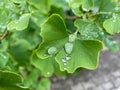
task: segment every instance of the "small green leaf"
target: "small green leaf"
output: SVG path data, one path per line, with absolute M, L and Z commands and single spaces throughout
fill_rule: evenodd
M 101 52 L 102 47 L 102 43 L 100 41 L 92 40 L 76 40 L 74 45 L 73 50 L 70 55 L 66 54 L 66 53 L 64 49 L 59 52 L 56 56 L 55 58 L 59 65 L 60 65 L 60 69 L 61 71 L 65 71 L 65 70 L 70 73 L 73 73 L 76 69 L 82 67 L 80 68 L 84 68 L 92 70 L 96 69 L 98 65 L 98 57 L 100 50 Z M 62 60 L 64 59 L 65 61 Z
M 51 83 L 49 79 L 45 78 L 43 78 L 39 83 L 36 90 L 46 90 L 50 89 Z
M 22 78 L 20 77 L 21 76 L 12 72 L 6 71 L 0 71 L 0 84 L 7 85 L 14 85 L 18 83 L 21 83 L 22 82 Z
M 22 87 L 19 87 L 18 84 L 22 83 L 22 77 L 19 75 L 15 73 L 8 71 L 1 71 L 0 69 L 0 90 L 30 90 L 30 89 Z
M 67 73 L 65 72 L 60 71 L 59 65 L 58 64 L 53 57 L 45 58 L 47 59 L 42 59 L 38 57 L 37 58 L 36 52 L 33 52 L 31 59 L 32 60 L 32 64 L 41 71 L 42 75 L 46 77 L 49 77 L 53 75 L 54 72 L 56 74 L 54 75 L 61 76 L 67 76 Z
M 89 40 L 93 39 L 91 40 L 95 39 L 99 39 L 100 35 L 99 37 L 99 29 L 96 24 L 95 24 L 91 22 L 86 21 L 79 19 L 80 20 L 76 20 L 75 23 L 74 23 L 77 28 L 77 29 L 80 33 L 81 35 L 81 39 L 85 39 L 84 40 L 86 39 Z
M 103 26 L 106 30 L 107 32 L 113 35 L 113 34 L 118 33 L 120 32 L 120 14 L 113 14 L 113 17 L 104 21 Z
M 37 56 L 43 59 L 48 58 L 50 56 L 52 56 L 48 54 L 48 50 L 49 48 L 54 46 L 55 47 L 56 47 L 58 51 L 62 49 L 65 43 L 66 41 L 67 43 L 68 34 L 67 34 L 65 25 L 63 20 L 59 15 L 55 14 L 54 14 L 50 16 L 46 22 L 42 25 L 41 30 L 41 35 L 43 40 L 42 43 L 37 50 Z
M 33 65 L 37 67 L 42 73 L 42 75 L 46 76 L 44 77 L 48 77 L 52 76 L 52 75 L 54 71 L 53 59 L 54 60 L 53 58 L 48 58 L 43 60 L 37 57 L 35 53 L 33 53 L 32 57 L 32 61 Z
M 8 31 L 9 30 L 12 30 L 16 28 L 16 20 L 9 22 L 7 26 Z
M 83 2 L 85 0 L 69 0 L 69 6 L 73 9 L 80 7 L 80 6 Z
M 16 30 L 23 30 L 27 28 L 29 23 L 30 15 L 31 14 L 27 13 L 25 14 L 24 14 L 20 17 L 18 21 L 16 21 L 16 25 L 15 26 Z

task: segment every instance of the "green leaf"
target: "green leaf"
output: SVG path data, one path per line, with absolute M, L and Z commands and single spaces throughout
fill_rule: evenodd
M 13 43 L 10 45 L 9 52 L 14 58 L 18 63 L 20 65 L 24 65 L 29 64 L 30 59 L 29 61 L 31 53 L 29 50 L 30 45 L 29 42 L 24 39 L 20 39 L 18 40 L 14 43 Z
M 57 51 L 61 50 L 63 47 L 66 41 L 67 41 L 68 35 L 66 31 L 66 28 L 63 20 L 59 15 L 55 14 L 54 14 L 52 15 L 48 18 L 48 19 L 41 27 L 41 36 L 43 40 L 42 43 L 37 50 L 37 56 L 43 59 L 50 57 L 51 55 L 48 54 L 48 49 L 52 47 L 56 47 Z
M 28 90 L 30 89 L 20 87 L 16 84 L 18 84 L 22 83 L 22 79 L 21 76 L 15 73 L 7 71 L 0 71 L 0 90 Z
M 7 63 L 9 58 L 9 54 L 7 52 L 4 52 L 0 53 L 0 68 L 4 68 Z
M 8 30 L 12 30 L 16 28 L 16 20 L 12 20 L 14 21 L 10 21 L 7 26 L 7 28 Z
M 114 12 L 115 11 L 116 3 L 111 0 L 94 0 L 97 1 L 93 4 L 97 5 L 96 4 L 99 5 L 99 11 L 102 12 Z M 98 3 L 99 3 L 100 4 L 98 4 Z
M 36 8 L 40 10 L 40 12 L 46 14 L 48 12 L 49 8 L 48 0 L 29 0 L 28 3 Z
M 16 23 L 16 30 L 23 30 L 27 28 L 29 23 L 30 15 L 29 13 L 25 13 L 27 14 L 23 14 L 22 17 L 21 15 L 18 21 Z
M 12 90 L 29 90 L 27 89 L 23 89 L 17 86 L 16 84 L 18 84 L 22 82 L 22 80 L 21 76 L 12 72 L 6 71 L 0 71 L 0 90 L 9 90 L 7 89 Z
M 31 19 L 36 25 L 40 27 L 43 22 L 45 22 L 46 18 L 42 13 L 38 12 L 35 12 L 31 14 Z
M 110 51 L 110 52 L 114 53 L 119 51 L 119 46 L 117 42 L 112 40 L 107 37 L 104 37 L 103 40 L 105 44 Z
M 55 6 L 52 5 L 50 8 L 50 11 L 48 12 L 49 16 L 53 14 L 58 14 L 64 18 L 65 18 L 64 10 L 62 8 Z
M 43 76 L 48 77 L 52 76 L 52 75 L 54 71 L 54 64 L 53 63 L 54 59 L 52 58 L 48 58 L 43 60 L 37 57 L 35 53 L 33 53 L 32 58 L 32 64 L 38 68 L 42 73 Z
M 51 83 L 49 79 L 45 78 L 43 78 L 39 83 L 36 90 L 46 90 L 50 89 Z
M 30 69 L 33 71 L 29 73 L 30 74 L 26 76 L 28 77 L 24 80 L 23 85 L 28 86 L 26 87 L 31 87 L 31 85 L 34 89 L 35 88 L 37 87 L 38 79 L 40 75 L 40 71 L 38 69 L 34 68 L 35 69 Z
M 91 22 L 86 21 L 79 19 L 80 20 L 76 20 L 75 23 L 74 23 L 77 28 L 77 29 L 80 33 L 81 35 L 81 39 L 89 39 L 87 40 L 92 39 L 99 39 L 100 35 L 99 37 L 99 29 L 96 24 L 95 24 Z
M 6 24 L 7 22 L 8 17 L 6 11 L 4 9 L 1 14 L 0 12 L 0 18 L 1 16 L 0 20 L 0 24 L 3 23 L 1 24 Z
M 71 54 L 67 54 L 64 49 L 62 50 L 57 54 L 55 58 L 59 65 L 60 65 L 60 69 L 61 71 L 65 71 L 65 70 L 69 73 L 73 73 L 76 69 L 82 67 L 80 68 L 84 68 L 92 70 L 96 69 L 98 65 L 98 57 L 100 50 L 101 52 L 102 47 L 102 43 L 100 41 L 92 40 L 76 40 L 74 44 L 73 50 L 72 50 Z
M 120 24 L 119 26 L 120 22 L 120 14 L 113 14 L 113 17 L 104 21 L 103 26 L 106 30 L 108 33 L 114 35 L 112 34 L 119 33 L 120 31 Z
M 82 4 L 84 0 L 69 0 L 69 2 L 68 2 L 70 7 L 75 15 L 80 16 L 83 14 L 82 9 L 81 11 L 80 7 Z
M 80 6 L 83 2 L 85 0 L 69 0 L 69 6 L 73 9 L 80 7 Z
M 21 83 L 22 81 L 22 80 L 21 76 L 12 72 L 6 71 L 1 71 L 0 69 L 0 84 L 7 85 L 14 85 L 18 83 Z
M 82 6 L 82 7 L 84 11 L 88 11 L 92 8 L 94 4 L 93 0 L 84 0 Z
M 54 72 L 56 74 L 54 75 L 61 76 L 67 76 L 67 73 L 65 72 L 60 71 L 59 65 L 58 64 L 53 57 L 50 57 L 45 59 L 41 59 L 37 57 L 36 52 L 33 52 L 33 54 L 31 58 L 32 62 L 33 65 L 40 70 L 43 76 L 48 77 L 52 76 Z

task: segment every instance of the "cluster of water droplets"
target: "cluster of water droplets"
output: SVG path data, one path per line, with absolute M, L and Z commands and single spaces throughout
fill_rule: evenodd
M 70 56 L 66 54 L 67 55 L 63 58 L 62 59 L 63 64 L 64 66 L 64 70 L 68 70 L 66 69 L 69 68 L 67 65 L 69 61 L 71 58 Z
M 64 47 L 65 49 L 66 54 L 65 57 L 62 58 L 62 61 L 64 66 L 64 70 L 67 70 L 69 67 L 67 65 L 71 58 L 71 56 L 70 55 L 73 50 L 74 43 L 76 38 L 76 35 L 75 34 L 71 34 L 70 36 L 69 34 L 69 39 L 67 43 L 66 43 Z

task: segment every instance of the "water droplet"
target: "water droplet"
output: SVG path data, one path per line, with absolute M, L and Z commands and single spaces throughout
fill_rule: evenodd
M 70 57 L 68 56 L 66 56 L 66 60 L 70 60 Z
M 76 38 L 76 35 L 72 34 L 70 35 L 69 36 L 69 42 L 74 42 Z
M 113 22 L 116 22 L 116 20 L 113 20 Z
M 67 65 L 67 63 L 64 63 L 64 65 Z
M 83 11 L 89 11 L 85 8 L 83 8 Z
M 51 54 L 52 55 L 57 53 L 57 48 L 55 47 L 50 47 L 48 50 L 48 54 Z
M 119 7 L 116 7 L 115 10 L 118 11 L 119 9 Z
M 0 56 L 4 59 L 8 58 L 2 54 L 0 54 Z
M 48 76 L 50 73 L 51 72 L 47 72 Z
M 65 46 L 65 50 L 67 54 L 70 54 L 71 53 L 73 48 L 73 44 L 71 43 L 66 43 Z
M 113 14 L 113 19 L 116 19 L 117 18 L 116 14 Z
M 62 62 L 66 62 L 66 60 L 64 59 L 62 59 Z
M 64 68 L 64 70 L 67 70 L 67 68 Z

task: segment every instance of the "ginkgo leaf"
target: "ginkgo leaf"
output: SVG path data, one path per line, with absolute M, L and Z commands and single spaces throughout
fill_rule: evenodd
M 84 68 L 92 70 L 96 69 L 98 65 L 98 60 L 99 52 L 101 51 L 102 47 L 102 43 L 100 41 L 92 40 L 76 40 L 74 44 L 73 51 L 72 50 L 71 54 L 67 54 L 64 49 L 59 52 L 56 56 L 55 58 L 58 63 L 60 66 L 60 70 L 62 71 L 66 71 L 70 73 L 72 73 L 78 68 Z
M 107 32 L 113 35 L 113 34 L 118 33 L 120 32 L 120 14 L 114 14 L 113 17 L 104 21 L 103 26 L 106 30 Z
M 43 40 L 42 43 L 37 50 L 37 56 L 43 59 L 47 58 L 51 56 L 52 55 L 48 54 L 48 50 L 52 47 L 54 47 L 58 50 L 57 51 L 61 50 L 66 42 L 67 42 L 68 38 L 68 34 L 67 34 L 65 25 L 63 20 L 59 15 L 55 14 L 51 15 L 48 19 L 41 27 L 41 32 L 40 34 Z

